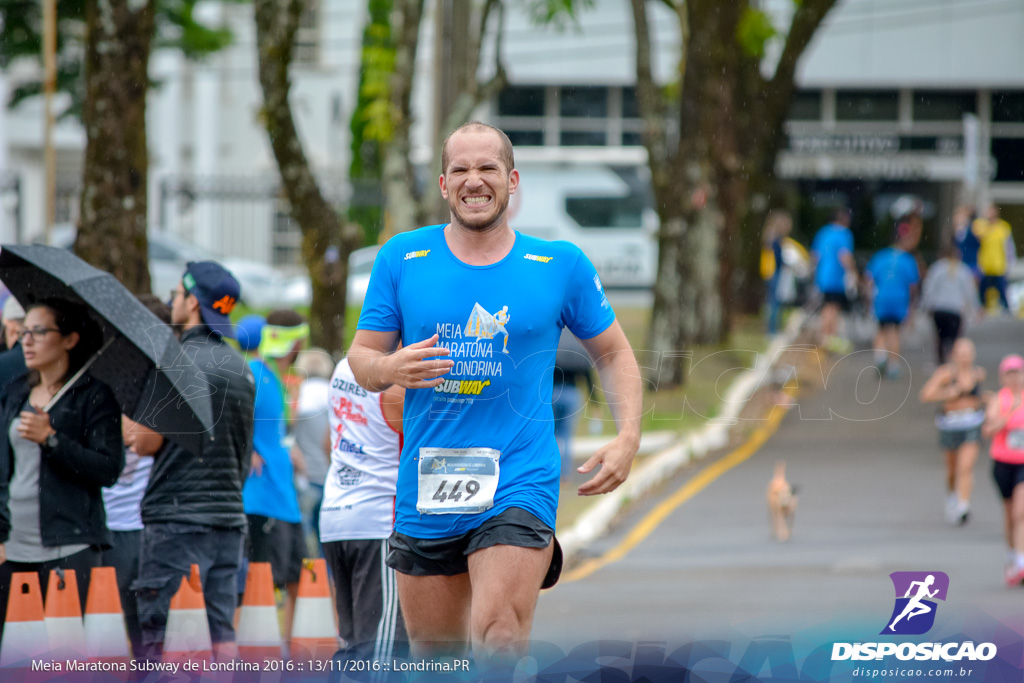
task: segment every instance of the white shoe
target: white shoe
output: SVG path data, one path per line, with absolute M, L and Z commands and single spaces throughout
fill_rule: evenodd
M 970 509 L 969 504 L 965 501 L 958 501 L 955 512 L 956 518 L 954 524 L 961 526 L 965 525 L 968 520 Z
M 957 510 L 959 501 L 955 493 L 948 493 L 945 504 L 945 519 L 950 524 L 958 524 L 958 519 Z

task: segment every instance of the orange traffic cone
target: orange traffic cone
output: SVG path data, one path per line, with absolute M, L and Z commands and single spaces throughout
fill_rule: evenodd
M 282 655 L 282 641 L 279 624 L 270 563 L 264 562 L 251 562 L 249 567 L 236 636 L 240 659 L 260 664 L 267 659 L 280 659 Z
M 3 639 L 0 645 L 0 668 L 11 669 L 19 668 L 30 669 L 32 661 L 43 659 L 50 648 L 45 624 L 43 603 L 38 574 L 34 572 L 19 572 L 12 575 L 10 594 L 3 633 Z
M 212 654 L 212 645 L 198 565 L 192 563 L 190 578 L 182 577 L 180 588 L 171 600 L 163 646 L 163 661 L 183 663 L 187 661 L 198 663 L 210 661 Z
M 84 659 L 86 654 L 85 633 L 82 621 L 80 598 L 75 570 L 55 569 L 50 572 L 44 612 L 44 617 L 50 648 L 50 657 L 59 661 L 71 659 Z
M 125 664 L 116 670 L 125 670 L 130 659 L 127 634 L 114 567 L 96 567 L 92 569 L 84 620 L 86 647 L 86 653 L 90 661 Z
M 313 560 L 304 560 L 294 614 L 290 647 L 291 660 L 330 660 L 339 648 L 339 640 L 333 617 L 333 606 L 325 560 L 321 558 Z

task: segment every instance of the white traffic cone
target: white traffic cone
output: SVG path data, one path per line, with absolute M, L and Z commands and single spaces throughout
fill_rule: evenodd
M 187 661 L 198 663 L 211 661 L 212 645 L 198 565 L 192 563 L 190 578 L 182 577 L 180 588 L 171 600 L 163 647 L 163 661 L 183 663 Z

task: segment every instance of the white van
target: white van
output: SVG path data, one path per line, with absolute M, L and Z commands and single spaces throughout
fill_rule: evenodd
M 532 160 L 515 164 L 520 173 L 520 186 L 510 200 L 510 223 L 515 230 L 545 239 L 570 241 L 580 247 L 593 262 L 607 290 L 630 290 L 649 291 L 655 280 L 657 262 L 656 215 L 652 207 L 648 168 L 642 165 L 615 165 L 600 163 L 541 161 Z

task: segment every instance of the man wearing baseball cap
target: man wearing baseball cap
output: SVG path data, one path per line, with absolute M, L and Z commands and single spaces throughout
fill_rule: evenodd
M 143 534 L 139 574 L 135 584 L 144 652 L 135 655 L 160 659 L 170 601 L 192 564 L 199 565 L 215 659 L 233 659 L 236 653 L 233 617 L 236 604 L 236 580 L 242 556 L 246 522 L 242 501 L 242 486 L 251 464 L 255 391 L 253 377 L 242 356 L 223 340 L 234 332 L 229 316 L 241 292 L 237 280 L 217 262 L 190 262 L 171 299 L 172 319 L 185 351 L 183 357 L 203 370 L 213 405 L 214 425 L 201 452 L 191 452 L 170 440 L 157 452 L 142 505 Z

